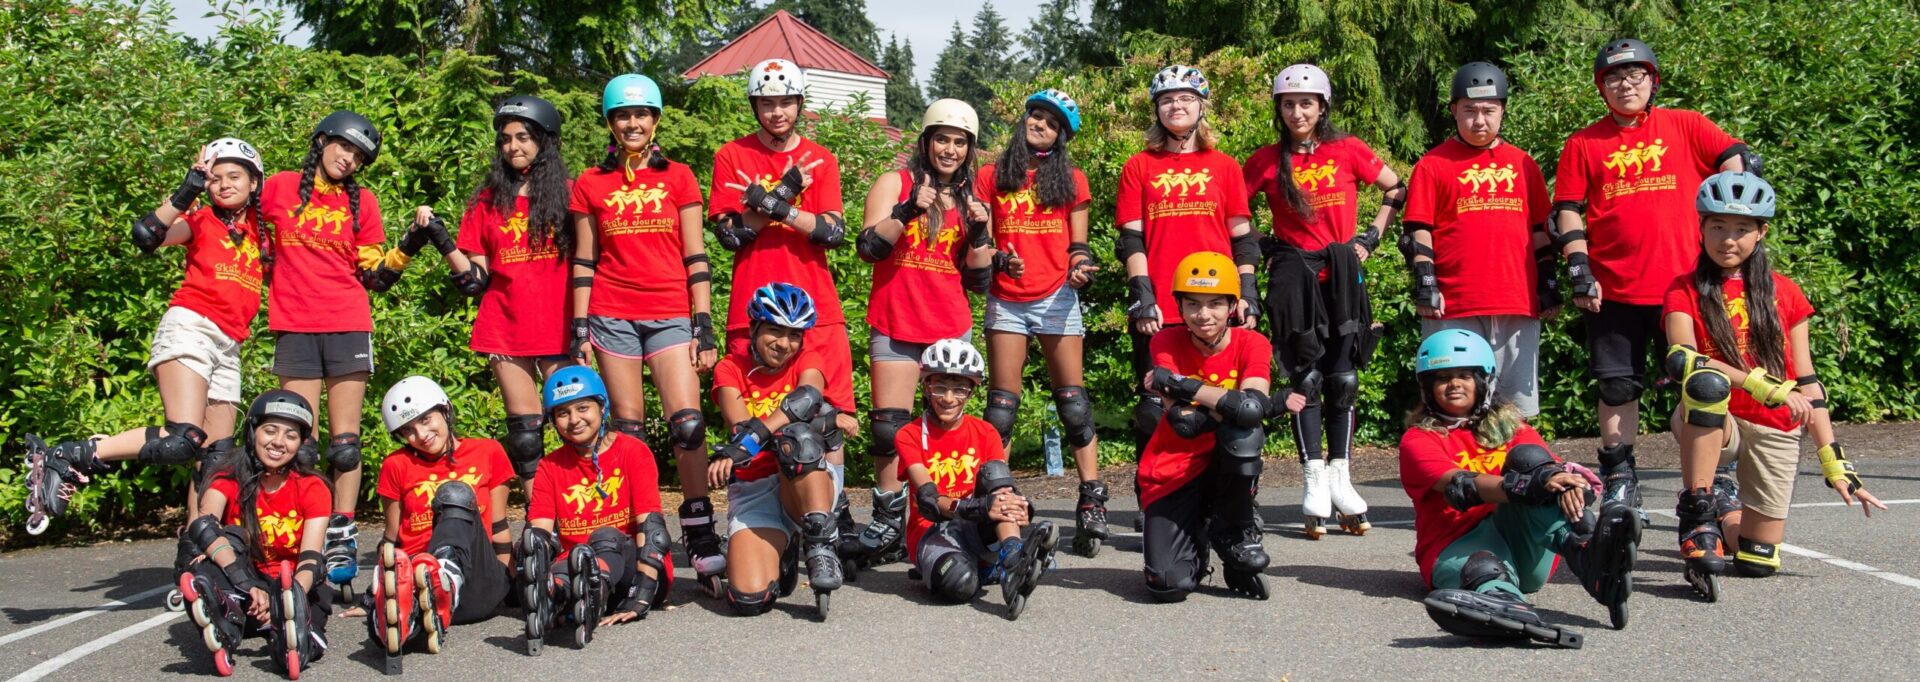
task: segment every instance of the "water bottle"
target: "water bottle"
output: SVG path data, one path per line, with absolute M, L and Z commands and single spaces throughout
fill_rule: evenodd
M 1060 477 L 1064 475 L 1062 447 L 1062 438 L 1058 423 L 1057 410 L 1051 403 L 1046 406 L 1049 413 L 1048 425 L 1043 436 L 1046 470 L 1048 477 Z

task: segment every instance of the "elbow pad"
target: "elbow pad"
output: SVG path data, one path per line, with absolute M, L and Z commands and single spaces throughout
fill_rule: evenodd
M 1455 472 L 1443 493 L 1446 501 L 1451 507 L 1459 511 L 1466 511 L 1485 502 L 1475 484 L 1476 475 L 1465 470 Z
M 1231 237 L 1231 244 L 1232 257 L 1236 266 L 1252 265 L 1257 269 L 1260 265 L 1262 253 L 1261 244 L 1261 236 L 1250 230 L 1248 233 Z
M 454 284 L 461 293 L 469 297 L 478 297 L 487 289 L 489 281 L 489 273 L 484 267 L 477 263 L 471 263 L 469 269 L 465 272 L 452 273 L 451 277 Z
M 397 283 L 401 276 L 401 272 L 390 268 L 384 263 L 373 269 L 369 270 L 360 270 L 357 275 L 361 284 L 369 291 L 378 293 L 388 291 Z
M 861 258 L 870 263 L 876 263 L 887 259 L 893 251 L 895 244 L 878 234 L 876 228 L 868 227 L 861 231 L 856 240 L 856 251 Z
M 830 249 L 839 247 L 845 243 L 846 227 L 843 216 L 837 213 L 824 213 L 815 215 L 816 224 L 814 229 L 809 236 L 809 242 Z
M 131 239 L 143 253 L 152 254 L 164 241 L 168 227 L 158 219 L 155 213 L 150 212 L 133 222 L 131 229 Z
M 738 213 L 728 213 L 720 216 L 716 222 L 715 231 L 718 243 L 727 250 L 737 252 L 753 242 L 758 234 L 745 226 L 744 221 Z
M 1120 229 L 1116 240 L 1115 253 L 1123 267 L 1132 254 L 1145 254 L 1145 244 L 1144 231 L 1137 230 Z
M 993 267 L 985 268 L 964 268 L 962 272 L 963 286 L 969 291 L 982 294 L 987 294 L 990 288 L 993 275 Z

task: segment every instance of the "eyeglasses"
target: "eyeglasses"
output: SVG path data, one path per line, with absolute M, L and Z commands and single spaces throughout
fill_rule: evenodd
M 1181 105 L 1189 105 L 1197 103 L 1201 101 L 1199 97 L 1192 95 L 1176 95 L 1162 98 L 1158 103 L 1158 106 L 1163 107 L 1176 104 Z
M 969 399 L 975 389 L 970 387 L 950 386 L 930 386 L 925 389 L 929 397 L 960 400 Z
M 1604 76 L 1603 82 L 1606 86 L 1615 87 L 1623 83 L 1635 86 L 1645 83 L 1651 74 L 1647 69 L 1635 69 L 1630 71 L 1615 71 Z

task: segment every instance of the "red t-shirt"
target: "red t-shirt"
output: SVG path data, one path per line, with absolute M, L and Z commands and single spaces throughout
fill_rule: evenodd
M 1535 160 L 1521 149 L 1503 141 L 1491 149 L 1477 149 L 1451 137 L 1422 156 L 1412 171 L 1404 222 L 1430 224 L 1436 257 L 1435 267 L 1448 319 L 1487 315 L 1538 316 L 1537 274 L 1532 253 L 1532 227 L 1547 221 L 1550 205 L 1544 178 Z
M 1676 278 L 1666 292 L 1662 316 L 1678 313 L 1687 315 L 1693 323 L 1696 345 L 1702 353 L 1722 362 L 1739 366 L 1724 349 L 1717 347 L 1709 336 L 1700 314 L 1700 299 L 1689 274 Z M 1783 355 L 1792 374 L 1794 353 L 1790 332 L 1793 327 L 1812 317 L 1816 312 L 1799 287 L 1787 277 L 1776 272 L 1773 276 L 1775 308 L 1781 320 Z M 1743 278 L 1735 276 L 1722 279 L 1722 295 L 1728 320 L 1738 341 L 1745 367 L 1763 368 L 1750 346 L 1748 305 Z M 1742 420 L 1782 431 L 1791 431 L 1801 425 L 1786 407 L 1766 408 L 1744 390 L 1733 390 L 1728 409 L 1729 413 Z
M 1400 442 L 1400 471 L 1402 486 L 1414 504 L 1416 537 L 1415 558 L 1425 583 L 1431 587 L 1433 566 L 1441 552 L 1450 544 L 1471 530 L 1496 509 L 1495 504 L 1481 504 L 1462 512 L 1449 505 L 1444 494 L 1433 489 L 1451 470 L 1458 469 L 1478 474 L 1501 475 L 1508 450 L 1516 445 L 1531 444 L 1546 448 L 1546 444 L 1531 427 L 1523 424 L 1508 444 L 1491 450 L 1482 448 L 1475 439 L 1471 428 L 1451 429 L 1444 435 L 1418 428 L 1407 429 Z
M 483 190 L 462 216 L 457 243 L 462 251 L 487 258 L 488 288 L 481 296 L 469 345 L 476 353 L 523 357 L 562 355 L 567 341 L 567 304 L 570 254 L 562 255 L 553 241 L 535 246 L 528 222 L 528 197 L 516 197 L 511 216 L 502 216 L 492 204 L 492 190 Z M 571 230 L 571 224 L 564 221 L 556 229 Z
M 243 236 L 240 244 L 234 245 L 227 227 L 210 207 L 203 207 L 186 215 L 185 219 L 191 231 L 190 241 L 186 245 L 186 273 L 169 304 L 191 310 L 209 319 L 224 333 L 238 343 L 250 337 L 250 325 L 260 309 L 263 286 L 263 272 L 258 231 L 249 213 L 243 213 L 233 225 Z
M 1068 248 L 1071 244 L 1070 217 L 1073 211 L 1090 203 L 1091 197 L 1086 178 L 1078 168 L 1072 169 L 1075 194 L 1071 204 L 1062 208 L 1040 204 L 1034 188 L 1034 172 L 1029 169 L 1025 186 L 1015 193 L 1001 193 L 995 185 L 996 166 L 990 163 L 978 172 L 975 187 L 977 198 L 993 207 L 993 234 L 999 251 L 1019 254 L 1025 265 L 1023 276 L 1017 280 L 1001 272 L 994 277 L 991 291 L 993 296 L 1002 300 L 1020 302 L 1039 300 L 1055 293 L 1067 281 L 1069 261 Z
M 255 509 L 259 524 L 258 539 L 263 560 L 254 566 L 271 581 L 278 581 L 282 561 L 298 563 L 305 522 L 318 519 L 324 521 L 330 516 L 332 505 L 332 493 L 327 481 L 320 477 L 294 472 L 278 489 L 257 491 Z M 242 523 L 238 482 L 228 476 L 220 474 L 210 482 L 209 489 L 220 492 L 228 502 L 220 518 L 223 525 L 238 525 Z
M 742 191 L 725 187 L 727 183 L 739 184 L 741 171 L 768 190 L 777 185 L 790 160 L 796 164 L 825 160 L 811 172 L 812 182 L 796 199 L 795 208 L 814 214 L 843 212 L 843 202 L 839 162 L 831 152 L 810 139 L 802 139 L 792 151 L 776 152 L 763 145 L 755 133 L 725 144 L 715 153 L 713 181 L 710 190 L 709 218 L 742 211 Z M 760 231 L 753 242 L 734 255 L 731 291 L 749 293 L 771 282 L 786 282 L 802 287 L 814 298 L 820 325 L 842 325 L 846 321 L 829 266 L 826 248 L 810 242 L 807 236 L 776 220 Z M 730 296 L 726 328 L 732 330 L 749 327 L 746 306 L 751 296 Z
M 492 490 L 513 478 L 514 473 L 501 445 L 496 441 L 478 438 L 465 438 L 460 440 L 451 458 L 441 457 L 429 462 L 410 447 L 403 447 L 389 454 L 383 461 L 377 483 L 377 494 L 382 498 L 401 503 L 401 518 L 387 521 L 398 525 L 401 549 L 411 554 L 426 553 L 434 518 L 431 503 L 441 485 L 457 480 L 472 487 L 477 495 L 482 532 L 487 532 L 492 519 L 491 506 Z
M 1661 305 L 1667 283 L 1694 268 L 1700 247 L 1695 197 L 1704 179 L 1717 171 L 1716 157 L 1738 141 L 1698 112 L 1654 107 L 1639 126 L 1623 129 L 1610 115 L 1573 134 L 1564 145 L 1556 173 L 1554 201 L 1586 201 L 1586 229 L 1592 268 L 1605 299 L 1640 305 Z
M 866 320 L 874 329 L 893 339 L 913 343 L 927 343 L 963 335 L 972 325 L 972 311 L 960 273 L 959 265 L 967 250 L 966 227 L 958 207 L 944 211 L 937 234 L 932 233 L 928 215 L 915 218 L 905 228 L 888 257 L 874 265 L 874 280 Z M 901 179 L 900 200 L 905 200 L 912 190 L 912 180 L 907 170 L 896 171 Z
M 1154 367 L 1166 367 L 1179 375 L 1198 379 L 1207 385 L 1230 390 L 1238 388 L 1249 379 L 1271 380 L 1272 348 L 1267 338 L 1255 331 L 1237 328 L 1229 329 L 1230 337 L 1225 347 L 1212 355 L 1206 355 L 1193 345 L 1189 331 L 1183 327 L 1166 328 L 1152 337 L 1150 347 Z M 1163 417 L 1153 433 L 1138 465 L 1137 483 L 1142 507 L 1149 505 L 1184 486 L 1206 471 L 1213 459 L 1215 437 L 1211 432 L 1192 439 L 1179 437 Z
M 564 550 L 585 542 L 594 530 L 612 526 L 628 537 L 636 534 L 643 515 L 661 512 L 658 476 L 653 453 L 645 442 L 620 433 L 608 433 L 615 443 L 598 457 L 598 474 L 592 459 L 578 455 L 571 444 L 563 444 L 540 461 L 530 494 L 527 514 L 529 519 L 553 519 Z
M 1201 250 L 1231 254 L 1229 219 L 1250 217 L 1247 190 L 1240 167 L 1231 156 L 1214 149 L 1178 155 L 1154 149 L 1133 154 L 1121 171 L 1115 215 L 1116 226 L 1141 220 L 1145 239 L 1149 271 L 1164 324 L 1171 326 L 1181 324 L 1182 318 L 1170 291 L 1180 259 Z
M 957 499 L 974 495 L 977 471 L 985 461 L 1007 459 L 998 432 L 985 420 L 964 414 L 958 427 L 947 431 L 922 419 L 912 420 L 897 432 L 895 440 L 899 455 L 898 472 L 901 480 L 906 481 L 909 467 L 916 464 L 926 467 L 940 495 Z M 935 521 L 921 517 L 916 505 L 908 504 L 907 547 L 908 557 L 916 557 L 919 541 L 934 525 Z
M 1273 234 L 1282 241 L 1303 250 L 1318 251 L 1332 243 L 1352 240 L 1357 228 L 1359 185 L 1375 183 L 1385 164 L 1364 142 L 1355 137 L 1348 136 L 1318 145 L 1313 151 L 1291 156 L 1290 180 L 1300 188 L 1313 213 L 1304 219 L 1295 213 L 1286 200 L 1280 185 L 1279 148 L 1277 144 L 1261 147 L 1248 158 L 1245 170 L 1245 181 L 1250 190 L 1265 194 L 1273 220 Z
M 714 370 L 712 397 L 717 404 L 721 400 L 720 389 L 724 387 L 737 390 L 751 417 L 764 419 L 777 412 L 786 396 L 801 385 L 802 375 L 809 369 L 820 372 L 824 384 L 824 358 L 818 351 L 809 348 L 790 360 L 781 368 L 769 369 L 760 366 L 748 355 L 730 354 L 719 361 Z M 736 480 L 744 482 L 762 479 L 777 472 L 777 465 L 770 447 L 766 447 L 744 467 L 734 466 L 733 473 Z
M 261 196 L 262 212 L 273 226 L 274 281 L 268 292 L 269 328 L 277 332 L 317 333 L 372 332 L 372 320 L 367 292 L 357 279 L 359 246 L 384 244 L 385 237 L 379 204 L 371 191 L 360 187 L 359 220 L 355 225 L 349 199 L 341 188 L 326 183 L 317 170 L 309 201 L 302 210 L 299 194 L 300 172 L 287 170 L 266 179 Z
M 664 172 L 642 167 L 628 181 L 624 170 L 604 171 L 592 167 L 582 172 L 573 184 L 569 211 L 594 218 L 600 254 L 588 309 L 589 314 L 631 321 L 649 321 L 691 316 L 691 295 L 687 284 L 680 210 L 701 203 L 697 181 L 687 165 L 671 161 Z

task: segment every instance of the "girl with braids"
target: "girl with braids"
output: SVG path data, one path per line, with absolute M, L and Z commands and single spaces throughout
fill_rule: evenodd
M 877 474 L 872 522 L 862 532 L 858 549 L 863 564 L 874 565 L 902 558 L 901 543 L 907 500 L 896 465 L 895 435 L 909 422 L 919 377 L 919 361 L 927 346 L 942 339 L 965 338 L 971 335 L 972 313 L 966 290 L 986 291 L 997 263 L 1006 268 L 1011 258 L 996 256 L 990 231 L 991 209 L 978 199 L 972 184 L 979 121 L 973 107 L 959 100 L 941 99 L 930 104 L 924 115 L 922 129 L 908 167 L 878 177 L 866 198 L 866 225 L 855 243 L 860 257 L 874 265 L 874 281 L 866 319 L 871 328 L 870 352 L 873 399 L 871 451 Z
M 1772 269 L 1764 242 L 1776 210 L 1775 190 L 1757 175 L 1732 170 L 1711 176 L 1699 188 L 1695 204 L 1701 220 L 1702 249 L 1694 272 L 1677 278 L 1666 291 L 1663 312 L 1664 333 L 1672 344 L 1664 368 L 1681 387 L 1682 399 L 1673 416 L 1673 432 L 1682 449 L 1682 487 L 1677 510 L 1681 554 L 1687 561 L 1687 579 L 1710 602 L 1719 598 L 1715 576 L 1725 570 L 1730 548 L 1737 573 L 1750 577 L 1768 577 L 1780 568 L 1777 546 L 1782 542 L 1804 430 L 1816 444 L 1823 477 L 1849 507 L 1858 499 L 1864 513 L 1887 508 L 1866 490 L 1834 434 L 1826 391 L 1815 373 L 1808 321 L 1815 313 L 1797 284 Z M 1714 468 L 1736 461 L 1737 482 Z
M 1091 399 L 1083 385 L 1082 364 L 1084 328 L 1078 293 L 1099 269 L 1088 246 L 1088 206 L 1091 200 L 1086 178 L 1070 159 L 1068 144 L 1081 126 L 1080 107 L 1064 92 L 1050 89 L 1035 93 L 1026 100 L 1026 111 L 997 164 L 985 165 L 975 189 L 992 206 L 997 250 L 1007 253 L 1009 265 L 1023 271 L 996 273 L 987 302 L 985 324 L 992 369 L 985 419 L 1001 433 L 1003 447 L 1010 445 L 1020 403 L 1029 337 L 1038 337 L 1053 386 L 1053 395 L 1081 479 L 1074 550 L 1091 557 L 1107 535 L 1105 503 L 1109 495 L 1098 475 L 1098 455 Z
M 322 119 L 311 134 L 309 149 L 300 171 L 285 171 L 267 178 L 261 201 L 273 248 L 275 281 L 268 294 L 269 327 L 276 335 L 273 371 L 282 387 L 301 395 L 309 405 L 319 405 L 323 391 L 327 398 L 329 440 L 325 453 L 333 483 L 333 516 L 329 519 L 327 552 L 328 578 L 351 598 L 351 580 L 357 574 L 355 508 L 360 492 L 362 458 L 359 422 L 369 375 L 373 372 L 372 321 L 367 289 L 382 290 L 391 285 L 404 261 L 381 257 L 385 236 L 378 202 L 370 191 L 358 186 L 355 173 L 377 159 L 382 138 L 370 120 L 352 111 L 337 111 Z M 319 446 L 310 443 L 301 456 L 317 462 Z
M 134 223 L 131 238 L 147 254 L 162 246 L 183 245 L 187 250 L 185 275 L 155 331 L 148 364 L 160 389 L 166 426 L 141 428 L 48 446 L 37 435 L 27 435 L 28 532 L 38 534 L 65 511 L 69 497 L 91 474 L 103 471 L 108 462 L 134 460 L 148 464 L 200 463 L 206 442 L 232 436 L 237 405 L 241 399 L 240 351 L 259 308 L 265 273 L 259 227 L 261 223 L 260 192 L 263 169 L 258 153 L 248 142 L 225 137 L 206 145 L 172 197 Z M 204 193 L 210 201 L 196 206 Z
M 567 363 L 567 260 L 574 252 L 575 234 L 568 220 L 569 174 L 560 147 L 561 112 L 548 101 L 534 96 L 516 96 L 505 101 L 494 114 L 496 152 L 485 180 L 472 197 L 461 220 L 456 249 L 446 255 L 457 289 L 480 300 L 469 348 L 486 357 L 500 387 L 506 411 L 506 437 L 501 441 L 520 479 L 530 481 L 543 451 L 539 380 Z M 445 229 L 428 229 L 436 236 Z
M 1311 540 L 1325 534 L 1324 520 L 1337 510 L 1340 526 L 1356 536 L 1370 530 L 1366 503 L 1352 488 L 1349 477 L 1360 369 L 1364 369 L 1384 328 L 1374 323 L 1360 265 L 1378 248 L 1381 235 L 1406 198 L 1406 184 L 1360 140 L 1331 126 L 1332 89 L 1326 72 L 1310 64 L 1295 64 L 1276 76 L 1273 89 L 1274 121 L 1280 140 L 1256 151 L 1245 163 L 1245 182 L 1252 192 L 1265 193 L 1274 224 L 1267 299 L 1276 372 L 1287 372 L 1288 384 L 1276 393 L 1275 417 L 1283 411 L 1294 413 L 1294 435 L 1303 466 L 1305 530 Z M 1382 204 L 1365 231 L 1358 231 L 1358 188 L 1367 183 L 1383 190 Z M 1324 459 L 1321 448 L 1323 428 L 1326 441 Z
M 269 652 L 290 678 L 297 679 L 305 667 L 320 658 L 327 649 L 325 630 L 334 590 L 319 576 L 332 496 L 325 480 L 299 452 L 314 430 L 313 413 L 305 399 L 290 390 L 276 389 L 258 396 L 248 411 L 244 433 L 231 448 L 219 448 L 197 508 L 200 515 L 188 525 L 182 541 L 196 554 L 190 566 L 178 576 L 178 587 L 220 676 L 234 673 L 234 651 L 245 636 L 264 633 L 270 637 Z
M 611 138 L 606 158 L 597 166 L 584 171 L 573 185 L 569 207 L 575 226 L 572 286 L 570 355 L 584 363 L 588 344 L 594 348 L 612 398 L 610 430 L 643 440 L 645 371 L 650 372 L 667 420 L 667 430 L 687 504 L 680 511 L 683 539 L 710 596 L 718 596 L 725 559 L 707 499 L 705 425 L 700 406 L 700 374 L 710 371 L 717 361 L 717 341 L 711 318 L 710 265 L 705 250 L 700 187 L 688 166 L 667 160 L 656 141 L 663 105 L 659 87 L 645 75 L 629 74 L 614 78 L 605 86 L 601 109 Z

